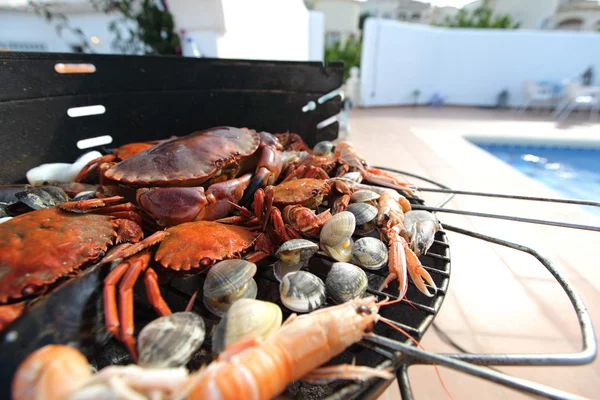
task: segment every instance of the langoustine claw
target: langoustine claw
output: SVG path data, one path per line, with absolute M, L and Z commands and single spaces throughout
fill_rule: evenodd
M 399 297 L 402 298 L 406 293 L 408 286 L 407 274 L 409 275 L 417 288 L 428 297 L 432 297 L 435 293 L 431 293 L 425 284 L 426 281 L 437 292 L 437 287 L 428 271 L 424 269 L 416 254 L 412 251 L 407 242 L 398 232 L 396 228 L 390 228 L 386 230 L 386 234 L 389 244 L 389 262 L 388 260 L 389 273 L 380 287 L 380 290 L 386 287 L 393 279 L 398 279 L 400 292 Z
M 435 216 L 435 215 L 429 212 L 421 210 L 417 210 L 415 211 L 410 211 L 405 214 L 404 223 L 406 227 L 408 236 L 411 241 L 411 246 L 416 255 L 426 254 L 433 243 L 435 234 L 438 230 L 442 228 L 440 223 Z

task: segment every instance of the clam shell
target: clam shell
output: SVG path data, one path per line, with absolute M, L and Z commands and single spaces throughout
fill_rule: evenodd
M 227 296 L 240 290 L 255 275 L 257 268 L 255 264 L 241 259 L 233 259 L 219 262 L 211 267 L 204 283 L 204 296 L 211 298 L 222 297 Z
M 330 141 L 323 141 L 316 144 L 313 149 L 313 154 L 317 156 L 323 156 L 331 154 L 333 149 L 333 143 Z
M 261 339 L 265 339 L 278 329 L 282 323 L 282 312 L 279 306 L 273 303 L 269 302 L 251 299 L 241 299 L 234 303 L 218 324 L 214 332 L 212 339 L 212 348 L 215 353 L 220 353 L 227 347 L 249 336 L 254 336 Z
M 74 202 L 76 200 L 82 200 L 96 198 L 96 192 L 94 191 L 83 191 L 74 196 L 73 198 Z
M 280 282 L 285 275 L 289 273 L 298 271 L 302 268 L 303 264 L 293 263 L 289 263 L 283 262 L 280 260 L 274 264 L 273 268 L 273 272 L 276 279 Z
M 338 304 L 344 303 L 357 297 L 361 297 L 365 292 L 368 286 L 368 279 L 366 273 L 361 269 L 353 264 L 342 262 L 338 262 L 333 264 L 326 278 L 326 286 L 328 295 Z
M 256 281 L 254 279 L 250 279 L 242 289 L 236 293 L 227 296 L 214 298 L 204 296 L 203 301 L 209 311 L 218 316 L 223 316 L 236 301 L 244 298 L 255 299 L 257 295 L 258 290 Z
M 353 213 L 347 211 L 343 211 L 332 216 L 323 226 L 320 233 L 320 243 L 329 247 L 336 247 L 343 244 L 349 240 L 354 232 L 356 224 L 356 220 Z
M 26 204 L 30 209 L 37 210 L 55 206 L 63 203 L 69 201 L 67 194 L 60 188 L 52 186 L 45 186 L 41 187 L 35 187 L 15 194 L 15 196 L 21 203 Z
M 222 316 L 234 302 L 242 298 L 256 298 L 257 290 L 257 284 L 252 278 L 255 274 L 257 269 L 256 264 L 240 259 L 222 261 L 211 267 L 204 282 L 203 295 L 204 304 L 211 312 L 218 316 Z
M 354 182 L 360 183 L 363 180 L 362 175 L 360 172 L 349 172 L 345 174 L 344 173 L 343 178 L 348 179 Z
M 352 248 L 352 259 L 356 264 L 368 269 L 379 269 L 388 261 L 388 248 L 381 240 L 370 237 L 357 239 Z
M 322 306 L 326 299 L 326 287 L 322 280 L 316 276 L 306 271 L 297 271 L 285 275 L 280 284 L 280 297 L 283 304 L 291 310 L 298 312 L 310 312 Z
M 347 262 L 351 261 L 352 255 L 352 247 L 354 243 L 352 239 L 350 239 L 342 245 L 335 247 L 330 247 L 326 245 L 323 245 L 323 251 L 329 256 L 337 261 L 343 262 Z
M 355 217 L 357 227 L 358 226 L 363 225 L 374 220 L 377 215 L 378 211 L 376 207 L 370 204 L 364 203 L 355 203 L 348 205 L 345 211 L 351 212 Z
M 379 194 L 373 191 L 369 190 L 359 190 L 351 194 L 351 201 L 355 203 L 363 203 L 377 200 L 380 196 Z
M 151 322 L 142 329 L 138 336 L 137 341 L 139 356 L 138 364 L 143 367 L 150 368 L 172 368 L 185 366 L 203 343 L 205 336 L 205 323 L 201 316 L 191 312 L 179 312 L 167 316 L 161 317 Z
M 291 264 L 301 264 L 306 261 L 318 251 L 319 247 L 317 244 L 305 239 L 293 239 L 285 242 L 281 245 L 275 254 L 281 261 Z

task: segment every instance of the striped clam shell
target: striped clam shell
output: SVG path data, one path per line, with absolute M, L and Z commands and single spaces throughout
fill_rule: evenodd
M 326 287 L 322 280 L 313 274 L 305 271 L 299 271 L 286 274 L 282 279 L 280 286 L 280 297 L 283 304 L 291 310 L 298 312 L 310 312 L 322 306 L 326 299 Z
M 137 339 L 139 356 L 138 364 L 143 367 L 150 368 L 173 368 L 185 366 L 203 343 L 206 331 L 204 320 L 198 315 L 192 312 L 178 312 L 170 315 L 158 318 L 147 325 L 142 329 Z

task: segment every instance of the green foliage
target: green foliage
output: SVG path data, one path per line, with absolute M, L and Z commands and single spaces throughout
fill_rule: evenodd
M 88 40 L 81 29 L 72 26 L 65 15 L 61 13 L 55 13 L 50 10 L 51 4 L 45 3 L 36 3 L 32 1 L 29 1 L 29 6 L 31 6 L 37 15 L 41 16 L 48 22 L 54 23 L 57 34 L 61 36 L 64 31 L 71 32 L 78 40 L 84 52 L 95 53 L 90 45 Z
M 334 44 L 325 48 L 324 60 L 326 64 L 332 61 L 344 61 L 344 79 L 348 78 L 351 67 L 356 66 L 360 66 L 361 52 L 362 43 L 360 39 L 349 38 L 343 45 L 338 41 Z
M 455 28 L 509 29 L 517 29 L 521 26 L 520 22 L 514 22 L 509 14 L 493 16 L 493 10 L 489 5 L 489 1 L 487 0 L 481 4 L 481 6 L 469 12 L 466 8 L 462 8 L 453 18 L 447 17 L 442 24 L 436 24 L 439 26 Z
M 116 15 L 117 19 L 109 25 L 109 30 L 116 36 L 112 46 L 127 54 L 140 54 L 138 53 L 168 55 L 181 54 L 180 39 L 175 30 L 174 21 L 165 1 L 161 1 L 159 6 L 155 0 L 90 0 L 96 9 L 104 12 L 108 15 Z
M 112 46 L 126 54 L 155 54 L 170 55 L 181 54 L 181 44 L 180 37 L 176 32 L 173 17 L 169 11 L 165 0 L 158 2 L 152 0 L 89 0 L 96 9 L 116 18 L 109 25 L 109 29 L 115 36 Z M 55 23 L 56 28 L 59 35 L 64 31 L 69 31 L 78 38 L 84 51 L 94 53 L 93 49 L 83 31 L 79 28 L 72 27 L 64 14 L 53 12 L 50 5 L 46 3 L 36 3 L 30 0 L 30 4 L 40 16 L 44 17 L 46 21 Z
M 359 28 L 362 32 L 366 19 L 372 16 L 370 12 L 367 11 L 360 14 L 359 21 Z

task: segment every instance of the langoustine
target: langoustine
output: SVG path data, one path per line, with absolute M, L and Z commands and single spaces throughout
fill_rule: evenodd
M 283 392 L 288 384 L 295 380 L 300 379 L 323 383 L 337 379 L 363 379 L 374 378 L 391 379 L 395 376 L 387 371 L 351 365 L 342 365 L 318 368 L 356 342 L 373 329 L 379 318 L 378 310 L 382 303 L 377 303 L 374 297 L 352 300 L 340 305 L 326 308 L 298 317 L 294 314 L 274 333 L 264 341 L 254 338 L 247 338 L 230 346 L 209 366 L 187 376 L 187 370 L 181 368 L 161 369 L 146 369 L 136 366 L 111 366 L 89 377 L 89 367 L 80 352 L 67 346 L 49 345 L 31 354 L 19 367 L 13 381 L 13 395 L 15 400 L 40 399 L 88 399 L 109 394 L 119 398 L 130 398 L 209 399 L 237 399 L 241 398 L 270 399 Z

